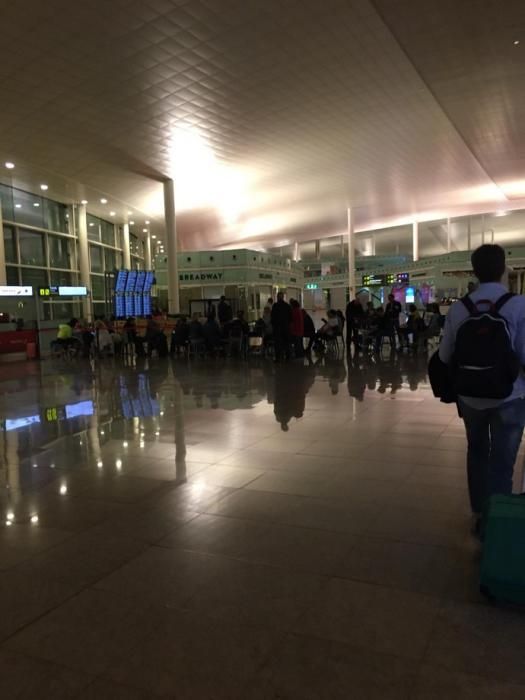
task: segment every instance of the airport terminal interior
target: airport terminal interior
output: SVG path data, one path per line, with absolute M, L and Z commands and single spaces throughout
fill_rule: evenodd
M 127 0 L 81 3 L 31 0 L 2 7 L 3 58 L 0 64 L 0 670 L 0 697 L 21 699 L 328 700 L 525 700 L 525 621 L 523 605 L 489 596 L 479 580 L 489 538 L 482 539 L 469 499 L 466 429 L 457 404 L 435 399 L 428 372 L 429 359 L 440 349 L 452 305 L 478 288 L 470 255 L 482 245 L 497 244 L 505 251 L 504 286 L 518 296 L 525 288 L 525 5 L 517 0 L 327 0 L 182 0 Z M 512 475 L 515 494 L 525 490 L 522 446 Z M 525 553 L 514 551 L 525 571 Z

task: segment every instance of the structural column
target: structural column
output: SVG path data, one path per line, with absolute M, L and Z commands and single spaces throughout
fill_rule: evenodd
M 349 279 L 349 294 L 350 300 L 354 298 L 356 293 L 356 282 L 355 259 L 354 224 L 352 208 L 348 207 L 347 210 L 347 229 L 348 251 Z
M 293 258 L 294 262 L 299 262 L 300 260 L 300 250 L 299 243 L 296 241 L 294 244 L 294 251 Z
M 123 225 L 123 236 L 122 241 L 123 251 L 122 249 L 123 257 L 123 269 L 131 269 L 130 239 L 129 224 L 127 223 Z
M 451 253 L 451 224 L 450 217 L 448 217 L 447 220 L 447 253 Z
M 467 250 L 470 251 L 471 249 L 471 218 L 469 215 L 467 222 Z
M 87 210 L 85 204 L 78 204 L 78 246 L 79 258 L 80 282 L 81 286 L 85 286 L 89 289 L 91 288 L 90 279 L 90 268 L 87 223 Z M 91 320 L 91 305 L 87 297 L 82 300 L 83 310 L 83 315 L 87 320 Z
M 412 225 L 413 250 L 413 261 L 415 262 L 419 260 L 419 231 L 418 222 L 414 221 Z
M 3 223 L 1 203 L 0 204 L 0 285 L 5 285 L 7 282 L 6 268 L 5 261 L 5 246 L 3 230 Z
M 315 243 L 315 258 L 316 260 L 320 260 L 321 258 L 321 244 L 320 240 L 316 240 Z
M 151 235 L 149 231 L 148 232 L 145 241 L 145 270 L 152 270 L 152 258 L 151 239 Z
M 174 180 L 169 179 L 163 183 L 164 193 L 165 225 L 166 226 L 167 256 L 168 296 L 168 309 L 169 313 L 179 313 L 180 309 L 178 264 L 177 257 L 177 235 L 176 226 Z

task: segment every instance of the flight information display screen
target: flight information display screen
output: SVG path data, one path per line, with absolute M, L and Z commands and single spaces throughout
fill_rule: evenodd
M 139 317 L 144 315 L 144 313 L 143 296 L 139 294 L 136 294 L 134 298 L 134 303 L 135 313 L 134 315 Z
M 115 296 L 114 301 L 114 313 L 117 318 L 123 318 L 125 315 L 125 297 L 120 294 Z
M 143 291 L 146 279 L 146 272 L 142 270 L 137 272 L 135 287 L 135 292 L 139 292 L 142 293 Z
M 126 283 L 128 274 L 128 270 L 119 270 L 115 277 L 115 292 L 124 292 L 126 288 Z
M 153 271 L 146 271 L 145 274 L 145 281 L 144 286 L 142 291 L 145 293 L 149 293 L 153 284 L 154 280 L 154 275 Z
M 144 295 L 143 300 L 143 315 L 146 316 L 150 316 L 152 312 L 151 297 L 148 293 L 148 295 Z
M 129 317 L 130 316 L 135 316 L 135 304 L 134 302 L 135 300 L 133 295 L 127 295 L 124 297 L 125 301 L 125 316 Z
M 128 273 L 125 288 L 125 292 L 134 292 L 135 290 L 136 281 L 137 277 L 137 271 L 135 270 L 130 270 Z

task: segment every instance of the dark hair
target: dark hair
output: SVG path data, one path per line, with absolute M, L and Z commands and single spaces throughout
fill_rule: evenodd
M 481 283 L 492 282 L 499 282 L 503 276 L 506 267 L 505 256 L 505 251 L 499 245 L 493 244 L 484 244 L 478 248 L 472 253 L 471 260 L 473 270 L 475 275 Z

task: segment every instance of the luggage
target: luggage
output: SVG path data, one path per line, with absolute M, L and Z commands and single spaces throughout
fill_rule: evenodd
M 481 564 L 480 585 L 480 591 L 488 597 L 498 601 L 525 605 L 525 495 L 495 495 L 491 498 L 484 530 L 484 546 Z

